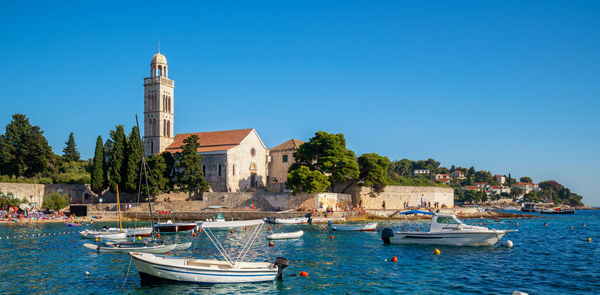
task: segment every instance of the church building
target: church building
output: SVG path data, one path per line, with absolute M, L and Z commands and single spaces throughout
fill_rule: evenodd
M 159 52 L 152 57 L 150 71 L 150 77 L 144 79 L 144 135 L 145 155 L 157 154 L 167 151 L 171 153 L 180 152 L 184 140 L 191 135 L 197 135 L 199 139 L 198 153 L 203 156 L 202 167 L 205 177 L 211 184 L 212 191 L 222 191 L 243 192 L 266 186 L 268 180 L 269 158 L 269 151 L 254 129 L 246 129 L 174 134 L 174 81 L 168 78 L 168 66 L 166 57 Z

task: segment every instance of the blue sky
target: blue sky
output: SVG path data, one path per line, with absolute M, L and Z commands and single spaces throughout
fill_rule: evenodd
M 306 140 L 318 130 L 345 134 L 349 147 L 357 153 L 375 152 L 393 159 L 435 159 L 448 166 L 452 164 L 516 176 L 530 176 L 537 182 L 554 178 L 583 196 L 587 204 L 600 205 L 598 168 L 600 164 L 600 1 L 291 1 L 141 2 L 10 2 L 5 3 L 0 11 L 2 64 L 0 74 L 3 92 L 0 125 L 3 129 L 13 113 L 23 113 L 43 129 L 55 152 L 60 154 L 70 131 L 74 132 L 83 158 L 92 157 L 96 136 L 106 137 L 115 124 L 124 124 L 129 130 L 143 110 L 143 78 L 149 76 L 149 64 L 159 42 L 169 64 L 169 77 L 175 80 L 175 133 L 255 128 L 269 148 L 291 138 Z

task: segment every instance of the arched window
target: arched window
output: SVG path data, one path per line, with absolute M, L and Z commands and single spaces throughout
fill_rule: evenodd
M 150 119 L 149 122 L 149 129 L 147 130 L 147 134 L 150 136 L 154 135 L 152 133 L 153 128 L 152 119 Z
M 235 176 L 235 164 L 233 164 L 232 167 L 232 175 Z
M 170 137 L 171 137 L 170 128 L 171 130 L 170 125 L 170 120 L 168 120 L 167 123 L 167 136 Z
M 205 165 L 202 165 L 202 170 L 204 175 L 206 175 L 205 169 Z
M 166 126 L 167 128 L 167 123 L 166 119 L 164 120 L 163 121 L 163 136 L 166 136 L 167 134 L 167 130 Z
M 151 154 L 154 154 L 154 143 L 155 142 L 151 141 Z
M 220 178 L 221 174 L 221 165 L 219 162 L 218 167 L 218 175 Z
M 168 103 L 168 111 L 171 112 L 171 100 L 170 96 L 167 97 Z

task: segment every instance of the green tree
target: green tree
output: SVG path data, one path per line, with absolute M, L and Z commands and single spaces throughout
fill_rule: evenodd
M 53 155 L 51 148 L 39 127 L 31 125 L 28 118 L 23 114 L 14 114 L 12 120 L 6 127 L 4 135 L 0 136 L 0 169 L 2 174 L 18 176 L 32 177 L 38 174 L 46 171 Z
M 210 188 L 210 184 L 205 180 L 201 165 L 203 156 L 198 154 L 197 150 L 199 146 L 198 139 L 199 141 L 198 135 L 191 135 L 183 141 L 182 152 L 177 155 L 179 161 L 176 163 L 177 171 L 177 182 L 179 186 L 179 190 L 191 193 L 194 192 L 202 192 L 206 191 Z
M 359 176 L 359 181 L 363 181 L 363 185 L 366 186 L 371 187 L 376 194 L 382 192 L 387 184 L 388 173 L 388 169 L 390 164 L 390 160 L 386 157 L 381 156 L 375 153 L 368 153 L 361 155 L 358 159 L 358 164 L 360 173 Z
M 301 192 L 314 193 L 320 193 L 325 191 L 330 185 L 327 175 L 326 177 L 322 172 L 315 170 L 310 170 L 310 168 L 306 166 L 300 166 L 295 169 L 290 169 L 288 172 L 288 177 L 287 186 L 295 193 Z
M 176 175 L 175 171 L 176 171 L 175 163 L 176 163 L 175 159 L 171 153 L 166 151 L 160 154 L 160 155 L 164 160 L 166 167 L 167 168 L 163 170 L 163 177 L 168 180 L 167 181 L 166 187 L 164 191 L 162 192 L 169 192 L 174 191 L 175 181 L 174 183 L 174 178 Z
M 80 155 L 77 149 L 76 142 L 75 144 L 74 135 L 72 131 L 69 135 L 68 139 L 65 143 L 65 147 L 63 150 L 63 158 L 68 162 L 75 161 L 79 161 L 80 159 Z
M 511 187 L 509 186 L 512 186 L 512 182 L 513 184 L 511 174 L 510 172 L 507 179 L 506 178 L 507 186 Z
M 322 131 L 318 131 L 309 141 L 302 144 L 294 154 L 295 163 L 290 166 L 290 170 L 298 169 L 302 166 L 306 166 L 311 170 L 319 171 L 324 174 L 329 174 L 329 181 L 335 191 L 335 183 L 341 183 L 359 177 L 359 169 L 354 152 L 346 148 L 346 142 L 343 134 L 332 134 Z
M 165 175 L 165 171 L 167 170 L 167 165 L 164 157 L 159 155 L 151 155 L 147 158 L 148 170 L 148 179 L 149 185 L 150 195 L 154 197 L 169 190 L 168 186 L 169 180 Z
M 471 166 L 468 171 L 468 174 L 473 176 L 474 175 L 476 171 L 474 167 L 472 166 Z
M 13 207 L 18 206 L 23 203 L 24 203 L 28 204 L 29 202 L 25 199 L 20 199 L 9 192 L 10 193 L 4 193 L 0 191 L 0 208 L 6 208 L 4 207 L 9 206 Z
M 108 171 L 107 175 L 108 179 L 108 185 L 112 192 L 116 192 L 116 186 L 118 185 L 122 188 L 124 188 L 123 184 L 126 178 L 124 177 L 126 173 L 126 155 L 125 151 L 127 144 L 123 125 L 118 125 L 115 130 L 111 130 L 110 135 L 111 140 L 110 141 L 109 155 L 110 157 L 108 163 Z
M 130 193 L 134 193 L 138 191 L 139 180 L 142 155 L 142 150 L 140 138 L 139 133 L 137 126 L 134 126 L 132 129 L 127 141 L 127 147 L 126 151 L 127 157 L 127 167 L 125 177 L 126 175 L 125 191 Z
M 513 198 L 514 199 L 518 198 L 519 196 L 523 194 L 523 190 L 517 187 L 512 187 L 510 193 L 510 194 Z
M 449 171 L 450 173 L 456 171 L 456 169 L 455 165 L 452 165 Z
M 104 149 L 102 137 L 99 135 L 97 139 L 94 156 L 92 164 L 91 181 L 91 190 L 95 193 L 99 195 L 103 192 L 106 187 L 105 184 L 105 173 L 104 166 L 105 168 L 104 157 Z
M 400 160 L 394 161 L 390 164 L 389 171 L 394 172 L 400 176 L 407 176 L 411 175 L 412 171 L 412 161 L 411 161 L 407 159 L 404 159 Z
M 61 195 L 61 194 L 57 192 L 52 192 L 54 193 L 44 196 L 43 201 L 42 207 L 55 210 L 59 210 L 68 206 L 69 204 L 69 199 L 68 195 Z
M 531 178 L 526 176 L 525 177 L 521 177 L 520 180 L 520 182 L 532 183 L 533 182 Z

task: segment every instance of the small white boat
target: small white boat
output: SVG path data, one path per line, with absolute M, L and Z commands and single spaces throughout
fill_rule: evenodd
M 267 239 L 273 240 L 278 239 L 290 239 L 299 238 L 303 236 L 304 232 L 301 230 L 293 232 L 277 233 L 268 234 Z
M 151 227 L 146 227 L 148 228 L 135 228 L 127 229 L 127 236 L 130 237 L 137 237 L 139 236 L 144 237 L 149 237 L 153 230 Z
M 120 232 L 120 230 L 115 228 L 109 228 L 111 229 L 93 231 L 95 230 L 85 230 L 80 232 L 80 236 L 83 238 L 88 239 L 96 239 L 96 238 L 104 240 L 117 240 L 126 239 L 127 235 L 126 231 Z
M 262 224 L 265 222 L 261 219 L 257 219 L 255 220 L 250 220 L 230 221 L 226 221 L 222 220 L 202 222 L 199 226 L 201 228 L 208 228 L 214 230 L 226 230 L 243 228 L 248 226 L 252 226 Z
M 306 224 L 309 222 L 309 218 L 307 217 L 299 217 L 297 218 L 279 218 L 269 219 L 268 222 L 274 224 Z
M 375 231 L 378 223 L 376 222 L 364 224 L 333 224 L 330 220 L 328 223 L 329 227 L 331 230 L 342 231 Z
M 171 244 L 167 245 L 163 244 L 154 245 L 146 243 L 108 243 L 104 246 L 86 243 L 83 246 L 90 249 L 95 250 L 101 253 L 128 253 L 132 252 L 149 253 L 166 253 L 172 251 L 176 249 L 178 245 L 176 244 Z
M 465 224 L 455 216 L 450 214 L 435 214 L 432 219 L 429 232 L 392 232 L 394 231 L 386 227 L 382 232 L 382 238 L 385 244 L 423 244 L 440 245 L 463 246 L 489 246 L 498 242 L 506 233 L 517 230 L 502 230 L 490 229 L 480 226 L 473 226 Z
M 202 231 L 217 249 L 222 256 L 223 260 L 211 259 L 198 259 L 142 253 L 130 253 L 142 281 L 168 280 L 172 281 L 196 283 L 247 283 L 272 281 L 277 277 L 280 281 L 283 276 L 283 269 L 288 266 L 289 262 L 286 258 L 277 257 L 274 262 L 248 262 L 244 260 L 250 248 L 262 231 L 264 223 L 260 223 L 251 233 L 249 240 L 243 247 L 237 258 L 233 259 L 229 253 L 217 239 L 209 227 Z
M 204 283 L 247 283 L 273 281 L 277 275 L 281 267 L 275 263 L 265 262 L 239 262 L 232 265 L 225 261 L 213 259 L 192 259 L 177 257 L 139 253 L 131 253 L 136 268 L 142 280 L 152 281 L 158 279 L 177 281 L 181 282 Z

